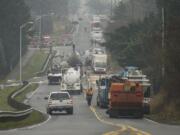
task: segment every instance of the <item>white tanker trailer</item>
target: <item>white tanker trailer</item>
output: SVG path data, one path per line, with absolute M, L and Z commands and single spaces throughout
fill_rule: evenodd
M 82 92 L 81 87 L 80 71 L 80 67 L 76 68 L 70 67 L 72 68 L 68 68 L 65 72 L 66 73 L 63 73 L 61 85 L 60 88 L 61 86 L 61 91 L 67 91 L 72 94 L 80 94 Z

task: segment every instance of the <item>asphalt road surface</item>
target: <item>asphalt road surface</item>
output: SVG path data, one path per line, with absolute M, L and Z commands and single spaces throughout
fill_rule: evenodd
M 73 97 L 74 105 L 74 114 L 72 115 L 67 115 L 63 112 L 58 114 L 52 115 L 49 121 L 41 126 L 35 127 L 31 129 L 26 128 L 17 130 L 12 132 L 11 131 L 7 133 L 4 132 L 4 134 L 5 135 L 56 135 L 100 135 L 113 129 L 113 127 L 103 124 L 97 120 L 93 113 L 88 106 L 83 95 L 79 95 L 81 96 L 75 96 Z M 47 101 L 43 98 L 48 95 L 50 91 L 56 91 L 60 90 L 58 85 L 54 86 L 49 86 L 46 84 L 42 84 L 38 89 L 36 94 L 33 97 L 30 102 L 31 105 L 35 108 L 45 113 L 46 113 L 46 107 Z M 3 134 L 3 133 L 0 132 L 1 135 L 3 135 Z

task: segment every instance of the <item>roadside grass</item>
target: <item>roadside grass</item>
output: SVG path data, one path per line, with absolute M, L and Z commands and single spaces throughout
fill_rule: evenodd
M 42 70 L 42 68 L 44 64 L 45 63 L 48 56 L 48 52 L 47 54 L 44 50 L 40 50 L 36 52 L 35 53 L 28 63 L 24 68 L 23 66 L 23 74 L 22 72 L 23 80 L 24 80 L 28 79 L 34 76 L 35 74 L 36 73 Z
M 11 121 L 3 122 L 0 121 L 0 130 L 5 130 L 17 128 L 21 128 L 29 126 L 40 123 L 46 120 L 46 118 L 43 114 L 39 112 L 34 110 L 28 117 L 22 120 L 15 120 Z
M 8 97 L 11 93 L 15 91 L 22 86 L 14 86 L 12 87 L 8 87 L 1 90 L 0 91 L 0 110 L 3 111 L 15 111 L 16 109 L 12 107 L 8 104 Z
M 22 74 L 22 79 L 25 80 L 29 79 L 35 75 L 35 73 L 40 72 L 42 69 L 44 65 L 49 54 L 43 50 L 37 50 L 33 56 L 29 61 L 25 67 L 23 67 Z M 7 82 L 7 81 L 9 77 L 10 73 L 4 77 L 0 79 L 0 83 L 4 83 Z M 18 71 L 16 70 L 17 66 L 12 72 L 19 72 L 19 68 Z M 20 79 L 18 78 L 20 77 L 16 76 L 16 80 Z
M 23 102 L 26 98 L 26 96 L 27 94 L 32 92 L 36 90 L 38 88 L 38 84 L 30 84 L 21 94 L 16 96 L 15 99 L 15 100 L 19 102 Z
M 168 100 L 168 96 L 167 92 L 162 90 L 158 94 L 153 97 L 153 101 L 151 103 L 151 113 L 150 115 L 146 115 L 146 117 L 150 119 L 158 122 L 161 123 L 171 124 L 176 125 L 180 125 L 180 108 L 179 103 L 180 101 L 175 99 L 173 101 L 169 102 Z

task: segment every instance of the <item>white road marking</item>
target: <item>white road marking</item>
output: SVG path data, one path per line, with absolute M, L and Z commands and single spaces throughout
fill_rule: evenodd
M 146 118 L 144 118 L 145 120 L 152 123 L 157 125 L 161 125 L 161 123 L 159 123 L 150 119 Z

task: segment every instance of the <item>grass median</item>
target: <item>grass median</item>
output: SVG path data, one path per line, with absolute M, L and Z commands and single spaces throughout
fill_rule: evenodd
M 26 96 L 27 94 L 32 92 L 36 90 L 38 86 L 38 84 L 30 84 L 23 92 L 15 97 L 15 100 L 19 102 L 23 102 L 26 98 Z
M 12 119 L 5 121 L 0 121 L 0 130 L 5 130 L 9 129 L 20 128 L 24 127 L 29 126 L 40 123 L 46 120 L 46 116 L 40 112 L 35 110 L 32 113 L 25 118 L 23 119 L 14 119 L 10 120 Z M 26 99 L 26 95 L 29 93 L 33 92 L 38 86 L 38 84 L 30 84 L 23 92 L 15 97 L 15 98 L 17 101 L 22 102 Z M 10 94 L 16 90 L 17 90 L 17 87 L 12 89 L 8 88 L 11 90 L 5 94 L 1 94 L 4 93 L 5 92 L 0 93 L 1 95 L 2 101 L 2 99 L 5 100 L 3 105 L 4 107 L 4 109 L 8 109 L 9 110 L 14 111 L 16 110 L 11 107 L 11 105 L 10 107 L 6 101 L 6 105 L 5 103 L 6 99 Z M 4 96 L 5 95 L 7 96 Z
M 22 120 L 11 120 L 13 121 L 0 122 L 0 130 L 5 130 L 17 128 L 21 128 L 29 126 L 36 124 L 37 124 L 44 121 L 45 120 L 45 116 L 43 116 L 43 114 L 39 112 L 34 110 L 28 117 Z
M 22 77 L 23 75 L 23 80 L 29 79 L 30 78 L 34 76 L 35 74 L 36 73 L 41 71 L 47 59 L 48 55 L 48 53 L 43 50 L 39 50 L 35 52 L 35 53 L 28 63 L 24 68 L 23 66 L 23 72 Z
M 16 109 L 12 107 L 8 104 L 8 96 L 13 92 L 20 88 L 22 86 L 11 86 L 13 87 L 8 87 L 1 90 L 0 91 L 0 110 L 3 111 L 15 111 Z

